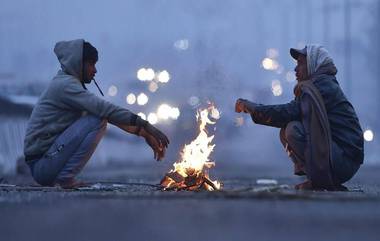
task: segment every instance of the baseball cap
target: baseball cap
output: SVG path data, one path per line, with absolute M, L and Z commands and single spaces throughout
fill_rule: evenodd
M 307 47 L 302 48 L 304 49 L 300 49 L 290 48 L 290 55 L 296 60 L 297 60 L 299 55 L 301 54 L 306 56 L 307 54 Z

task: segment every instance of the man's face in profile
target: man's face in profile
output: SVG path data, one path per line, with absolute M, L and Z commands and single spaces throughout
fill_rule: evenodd
M 295 73 L 297 81 L 303 81 L 309 79 L 307 68 L 307 59 L 305 55 L 301 54 L 300 53 L 297 59 L 297 65 L 295 69 L 296 75 Z
M 97 70 L 95 66 L 96 62 L 92 62 L 86 61 L 84 62 L 83 71 L 83 79 L 84 83 L 90 83 L 93 78 L 94 78 L 96 73 L 97 73 Z

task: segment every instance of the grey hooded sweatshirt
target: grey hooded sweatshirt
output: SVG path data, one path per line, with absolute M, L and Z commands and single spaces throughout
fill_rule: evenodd
M 61 69 L 52 80 L 48 87 L 42 94 L 32 112 L 27 128 L 24 143 L 24 152 L 27 162 L 35 159 L 39 159 L 50 147 L 58 136 L 85 112 L 105 119 L 112 124 L 124 126 L 131 126 L 140 125 L 145 122 L 138 116 L 128 110 L 113 104 L 100 98 L 83 88 L 81 81 L 83 72 L 83 62 L 82 60 L 84 39 L 58 42 L 55 46 L 54 51 L 61 65 Z

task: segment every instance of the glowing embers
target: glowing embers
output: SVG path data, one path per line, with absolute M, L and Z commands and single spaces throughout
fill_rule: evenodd
M 221 183 L 217 181 L 212 181 L 209 177 L 208 170 L 216 164 L 210 160 L 209 157 L 215 146 L 212 142 L 215 135 L 208 136 L 206 128 L 207 123 L 214 126 L 215 122 L 209 119 L 209 115 L 213 112 L 215 113 L 217 110 L 213 105 L 205 109 L 198 110 L 196 117 L 199 122 L 199 130 L 200 132 L 196 138 L 189 145 L 185 145 L 181 153 L 181 159 L 172 165 L 175 167 L 168 173 L 164 177 L 161 182 L 161 186 L 166 190 L 188 190 L 192 191 L 197 190 L 206 190 L 211 191 L 221 189 Z

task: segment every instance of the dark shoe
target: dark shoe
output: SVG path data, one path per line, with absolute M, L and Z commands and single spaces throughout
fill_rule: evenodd
M 331 191 L 349 191 L 348 188 L 341 184 L 337 185 L 333 187 L 327 188 L 318 188 L 313 186 L 311 181 L 308 180 L 304 182 L 296 185 L 295 188 L 297 190 L 303 190 L 320 191 L 324 191 L 322 190 Z
M 64 189 L 74 189 L 89 186 L 84 183 L 85 182 L 79 181 L 74 180 L 76 179 L 71 179 L 67 180 L 58 180 L 55 182 L 55 186 L 58 186 Z

